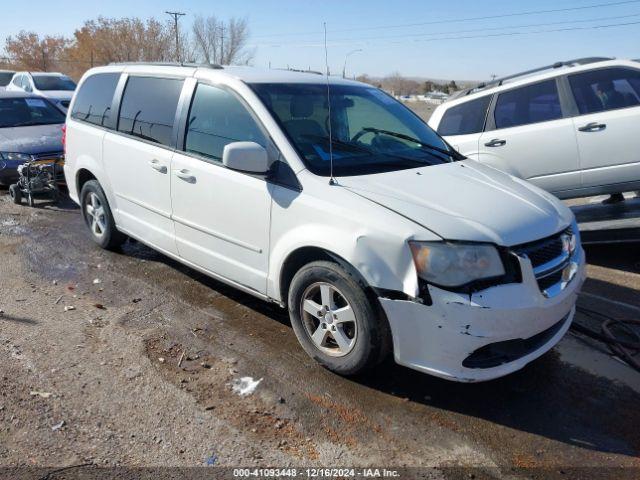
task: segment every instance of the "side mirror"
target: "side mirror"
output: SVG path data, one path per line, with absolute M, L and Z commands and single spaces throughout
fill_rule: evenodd
M 235 142 L 225 145 L 223 152 L 223 164 L 230 169 L 251 173 L 262 174 L 266 173 L 269 169 L 269 164 L 268 155 L 266 149 L 260 145 L 254 142 Z

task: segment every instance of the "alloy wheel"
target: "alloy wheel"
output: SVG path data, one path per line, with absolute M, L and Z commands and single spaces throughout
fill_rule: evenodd
M 325 354 L 336 357 L 341 357 L 346 355 L 354 348 L 357 337 L 357 326 L 354 311 L 344 295 L 333 285 L 323 282 L 318 282 L 309 286 L 303 293 L 300 307 L 303 324 L 307 333 L 315 346 Z

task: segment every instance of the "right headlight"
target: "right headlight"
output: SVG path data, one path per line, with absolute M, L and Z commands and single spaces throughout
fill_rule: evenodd
M 3 160 L 7 162 L 26 162 L 31 160 L 31 155 L 22 153 L 12 152 L 0 152 L 0 160 Z
M 485 244 L 474 244 L 439 242 L 419 242 L 411 241 L 409 243 L 418 275 L 423 279 L 434 284 L 447 287 L 463 286 L 477 280 L 499 277 L 505 275 L 505 269 L 498 251 L 494 246 Z

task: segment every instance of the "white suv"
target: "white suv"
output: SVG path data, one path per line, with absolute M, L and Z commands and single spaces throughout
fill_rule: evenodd
M 586 58 L 552 65 L 504 78 L 461 92 L 452 100 L 438 107 L 429 121 L 430 125 L 463 155 L 529 181 L 561 198 L 571 198 L 636 190 L 640 189 L 640 62 L 599 58 Z
M 411 111 L 383 92 L 365 84 L 304 73 L 236 67 L 201 67 L 133 64 L 93 68 L 82 79 L 67 116 L 65 173 L 71 197 L 79 204 L 92 237 L 101 247 L 116 248 L 130 236 L 197 270 L 261 298 L 288 307 L 294 331 L 305 350 L 327 368 L 349 376 L 377 364 L 392 350 L 398 363 L 432 374 L 460 381 L 488 380 L 517 370 L 555 345 L 568 329 L 574 315 L 577 293 L 584 278 L 584 255 L 572 213 L 556 198 L 521 180 L 461 157 Z
M 11 81 L 6 87 L 6 91 L 22 91 L 36 94 L 44 97 L 48 99 L 58 107 L 62 112 L 66 113 L 71 99 L 76 86 L 75 82 L 69 77 L 63 74 L 54 72 L 16 72 Z

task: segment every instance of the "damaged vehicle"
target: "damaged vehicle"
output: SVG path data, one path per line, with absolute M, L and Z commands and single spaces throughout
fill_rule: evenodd
M 46 99 L 29 93 L 19 92 L 1 91 L 0 96 L 0 185 L 7 186 L 16 182 L 19 177 L 18 168 L 27 162 L 40 161 L 62 161 L 62 133 L 61 129 L 65 121 L 65 116 L 52 104 Z
M 468 382 L 488 380 L 516 371 L 555 346 L 572 323 L 577 295 L 585 276 L 585 260 L 574 215 L 557 199 L 527 182 L 461 156 L 418 117 L 387 94 L 366 84 L 307 73 L 238 67 L 130 64 L 95 68 L 84 74 L 67 116 L 65 174 L 71 197 L 79 204 L 92 239 L 104 248 L 117 248 L 130 237 L 214 278 L 289 309 L 293 330 L 306 352 L 329 370 L 348 376 L 370 369 L 392 353 L 397 363 L 446 379 Z

